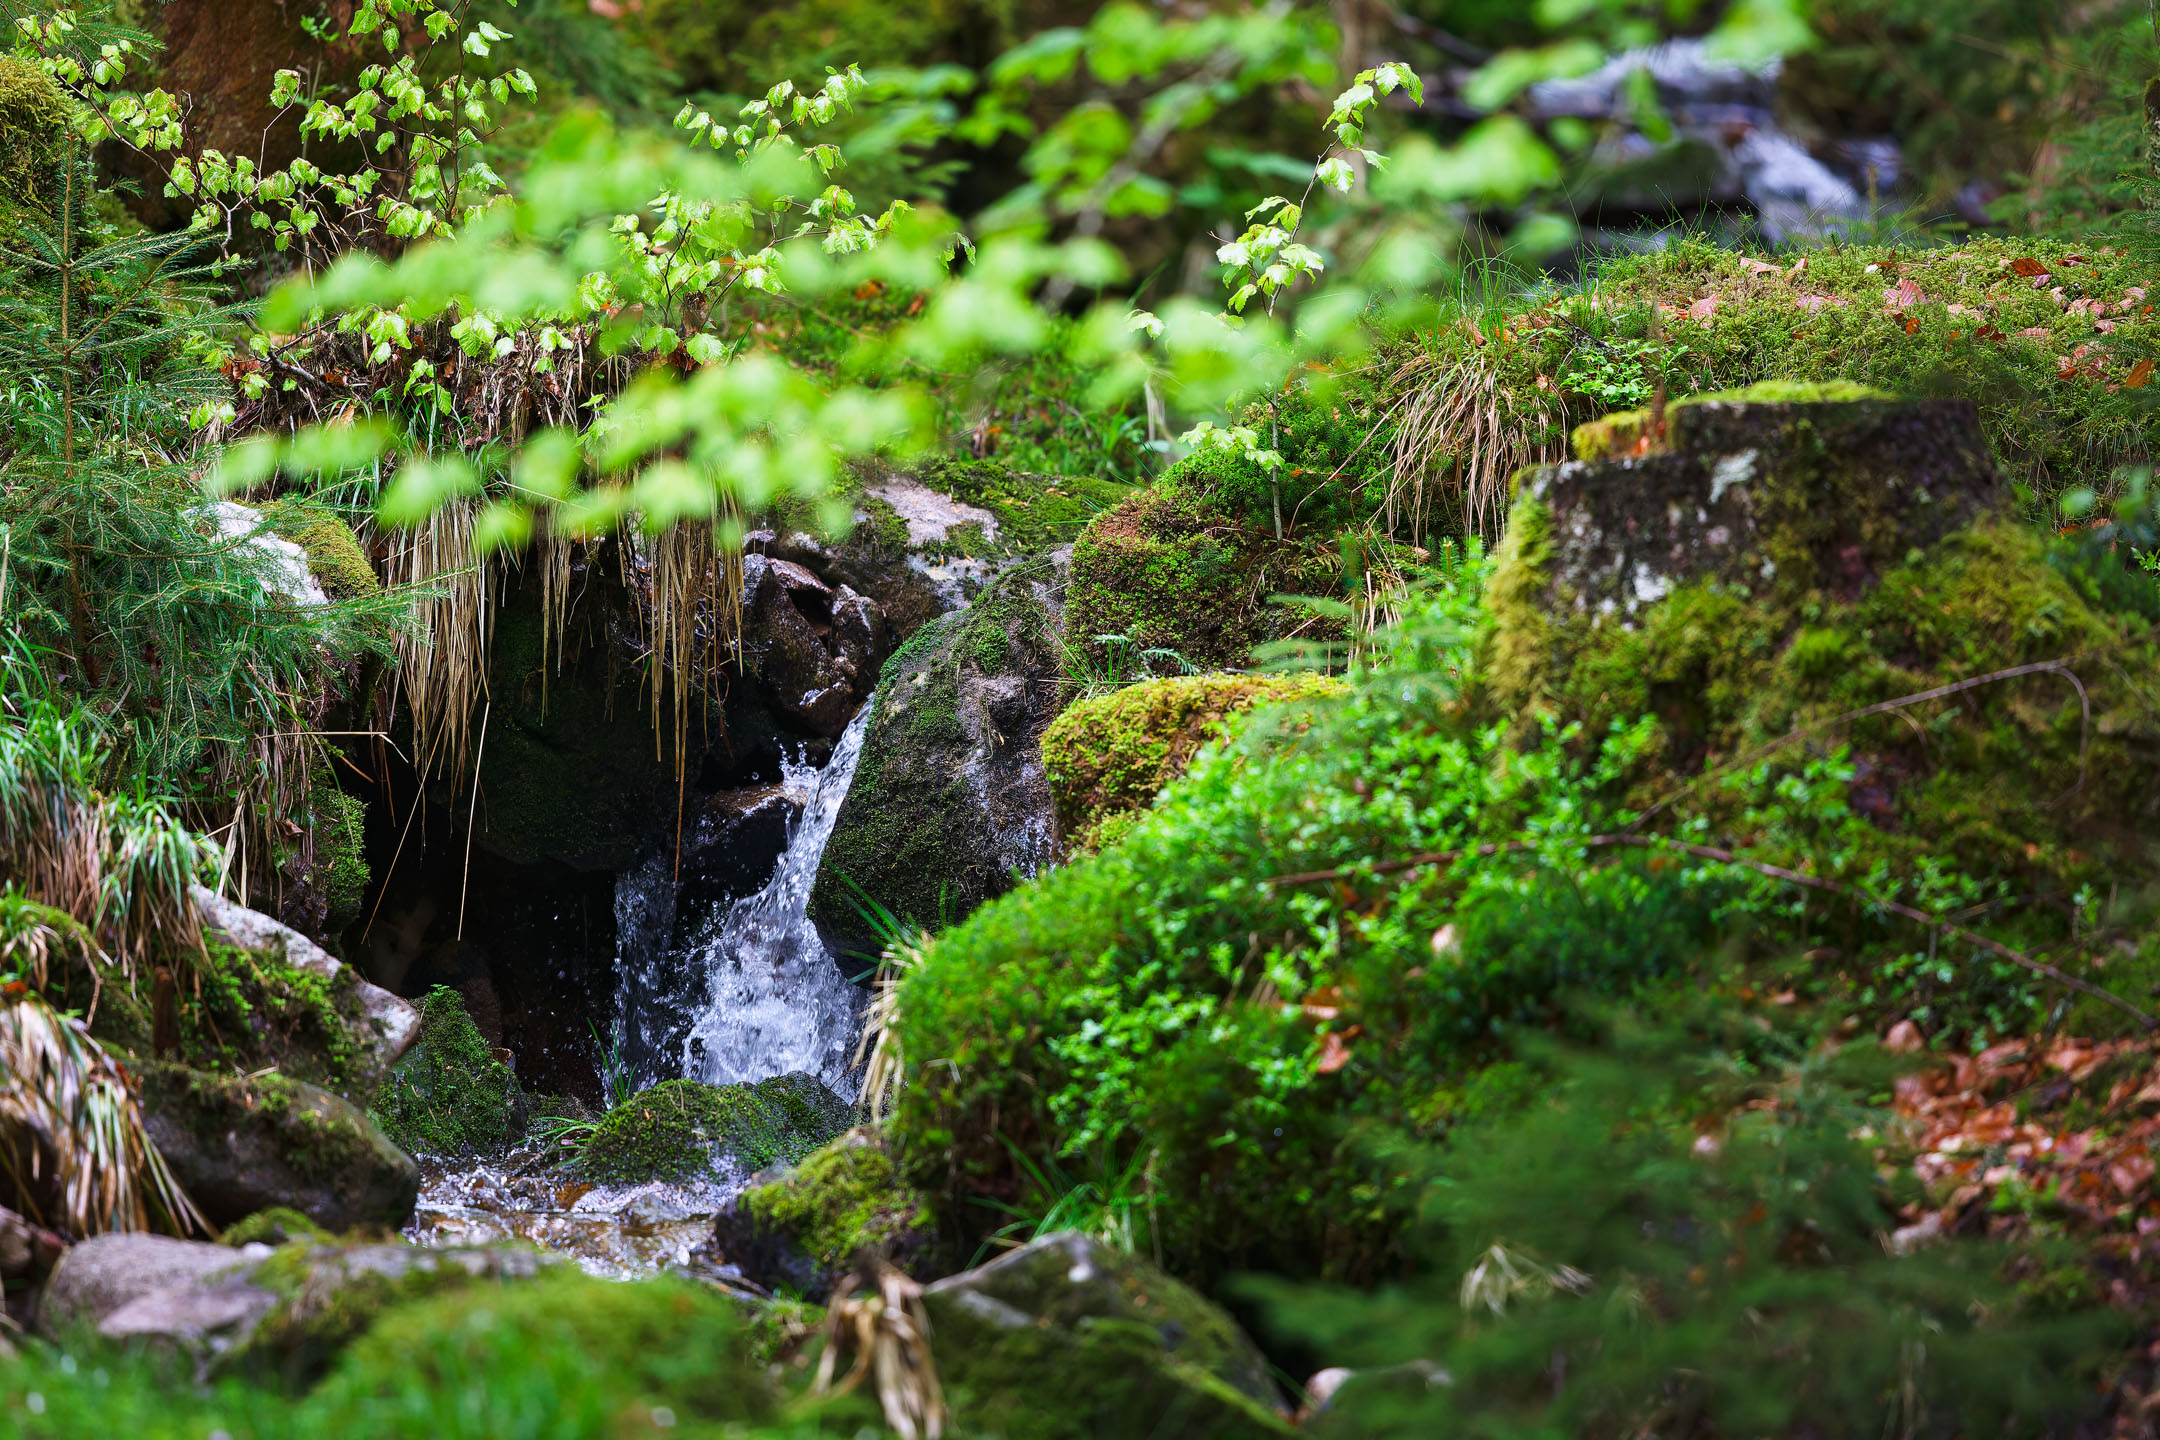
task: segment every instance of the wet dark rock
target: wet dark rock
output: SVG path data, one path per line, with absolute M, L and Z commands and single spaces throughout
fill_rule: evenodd
M 273 1074 L 245 1077 L 217 1075 L 162 1062 L 142 1066 L 143 1106 L 148 1133 L 176 1179 L 210 1221 L 222 1227 L 274 1206 L 287 1206 L 333 1232 L 371 1224 L 399 1226 L 410 1216 L 418 1190 L 418 1169 L 357 1106 L 320 1088 Z
M 13 1211 L 0 1206 L 0 1290 L 4 1290 L 6 1316 L 19 1325 L 27 1322 L 36 1291 L 69 1249 L 67 1238 L 32 1222 Z
M 744 556 L 742 611 L 744 652 L 762 690 L 780 713 L 818 735 L 830 738 L 840 734 L 875 682 L 876 670 L 884 658 L 886 630 L 881 608 L 846 585 L 828 586 L 815 572 L 793 561 L 754 554 Z
M 929 924 L 957 920 L 1048 860 L 1051 844 L 1051 802 L 1038 744 L 1060 700 L 1059 571 L 1049 559 L 1034 560 L 1007 570 L 968 606 L 925 627 L 888 662 L 880 679 L 859 767 L 827 847 L 810 909 L 821 926 L 852 937 L 864 928 L 839 877 L 846 876 L 896 915 Z
M 1119 1436 L 1225 1437 L 1292 1434 L 1260 1353 L 1223 1311 L 1147 1262 L 1070 1231 L 1042 1238 L 992 1262 L 932 1284 L 922 1294 L 939 1371 L 961 1427 L 969 1433 L 1041 1440 Z

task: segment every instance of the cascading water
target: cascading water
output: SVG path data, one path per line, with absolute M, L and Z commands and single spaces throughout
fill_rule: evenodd
M 665 856 L 620 877 L 616 909 L 627 1037 L 638 1050 L 640 1078 L 648 1083 L 677 1075 L 714 1084 L 751 1082 L 795 1071 L 812 1073 L 846 1099 L 860 1090 L 850 1063 L 865 1004 L 808 919 L 808 901 L 824 851 L 854 775 L 870 713 L 866 705 L 842 736 L 822 771 L 802 762 L 785 765 L 783 793 L 805 797 L 770 880 L 755 893 L 722 905 L 677 937 L 679 894 Z M 554 1172 L 545 1148 L 479 1167 L 429 1169 L 409 1237 L 423 1244 L 457 1244 L 512 1236 L 573 1255 L 592 1274 L 627 1276 L 692 1263 L 720 1205 L 749 1178 L 730 1162 L 706 1181 L 689 1185 L 591 1186 Z
M 761 891 L 730 904 L 693 945 L 706 981 L 705 1001 L 681 1046 L 681 1075 L 713 1084 L 750 1082 L 793 1071 L 813 1073 L 837 1093 L 851 1100 L 859 1088 L 849 1061 L 863 1011 L 863 993 L 846 978 L 807 915 L 808 902 L 823 853 L 853 779 L 870 713 L 866 705 L 845 731 L 823 771 L 787 775 L 790 784 L 804 783 L 810 794 L 771 879 Z

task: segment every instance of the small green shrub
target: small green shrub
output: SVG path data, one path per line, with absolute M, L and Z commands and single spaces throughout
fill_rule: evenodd
M 1834 1054 L 1742 1011 L 1672 1001 L 1655 1025 L 1624 1015 L 1596 1048 L 1527 1047 L 1543 1082 L 1519 1102 L 1466 1124 L 1420 1158 L 1431 1178 L 1406 1242 L 1412 1260 L 1407 1284 L 1375 1295 L 1265 1285 L 1277 1326 L 1358 1373 L 1312 1425 L 1321 1436 L 1631 1436 L 1654 1413 L 1659 1433 L 1750 1435 L 1895 1433 L 1938 1438 L 2076 1422 L 2107 1386 L 2093 1382 L 2127 1320 L 2088 1304 L 2065 1316 L 2019 1301 L 2009 1275 L 2021 1255 L 1984 1239 L 1950 1240 L 1902 1257 L 1887 1253 L 1882 1237 L 1898 1226 L 1862 1135 L 1868 1094 L 1886 1081 L 1881 1055 L 1865 1045 Z

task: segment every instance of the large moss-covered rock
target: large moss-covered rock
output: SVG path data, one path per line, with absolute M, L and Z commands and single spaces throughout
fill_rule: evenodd
M 1845 876 L 1924 874 L 1948 865 L 1994 896 L 2109 895 L 2114 924 L 2146 926 L 2145 894 L 2160 872 L 2150 837 L 2160 825 L 2160 640 L 2152 621 L 2160 594 L 2106 547 L 2035 531 L 2010 515 L 1969 405 L 1955 401 L 1748 402 L 1743 397 L 1674 408 L 1665 437 L 1640 434 L 1608 457 L 1526 471 L 1487 593 L 1493 620 L 1474 702 L 1493 718 L 1527 726 L 1539 712 L 1592 733 L 1651 716 L 1651 746 L 1626 783 L 1643 805 L 1668 798 L 1692 777 L 1755 752 L 1783 766 L 1844 747 L 1849 812 L 1870 823 L 1842 831 L 1838 859 Z M 1995 981 L 1969 965 L 1940 975 L 1970 1005 Z M 2041 924 L 2022 901 L 1996 911 L 1994 925 Z M 1716 816 L 1722 791 L 1698 784 L 1686 803 Z M 1813 853 L 1767 834 L 1767 858 L 1796 860 Z M 2121 1017 L 2099 1009 L 2078 1022 L 2112 1026 Z M 2126 983 L 2113 961 L 2100 983 Z M 1923 1007 L 1934 981 L 1914 989 Z
M 1036 1440 L 1106 1440 L 1128 1436 L 1247 1437 L 1291 1434 L 1262 1356 L 1231 1320 L 1198 1294 L 1140 1259 L 1069 1232 L 1048 1236 L 976 1269 L 936 1282 L 923 1292 L 935 1356 L 957 1420 L 966 1433 Z
M 684 1079 L 665 1081 L 625 1099 L 612 1109 L 580 1147 L 572 1166 L 584 1178 L 602 1183 L 635 1184 L 653 1180 L 686 1181 L 707 1177 L 729 1162 L 742 1172 L 802 1159 L 848 1126 L 850 1108 L 812 1076 L 796 1072 L 747 1085 L 712 1086 Z
M 863 929 L 840 877 L 844 876 L 896 915 L 930 925 L 957 918 L 1010 887 L 1013 873 L 1032 873 L 1052 852 L 1049 794 L 1039 751 L 1039 738 L 1059 704 L 1060 657 L 1055 567 L 1038 559 L 1012 567 L 982 591 L 970 606 L 923 627 L 884 667 L 857 771 L 828 843 L 810 905 L 819 925 L 855 934 Z
M 1044 734 L 1041 746 L 1061 839 L 1071 846 L 1090 847 L 1107 819 L 1146 808 L 1165 785 L 1182 773 L 1201 746 L 1230 730 L 1238 718 L 1257 705 L 1286 703 L 1343 693 L 1343 682 L 1321 675 L 1257 675 L 1224 673 L 1149 680 L 1075 703 L 1059 715 Z
M 914 1274 L 935 1245 L 935 1228 L 927 1198 L 905 1182 L 877 1130 L 853 1128 L 791 1168 L 732 1199 L 716 1219 L 714 1243 L 721 1259 L 738 1267 L 747 1278 L 767 1288 L 813 1298 L 824 1297 L 860 1256 L 874 1255 Z
M 484 1155 L 499 1152 L 517 1138 L 515 1080 L 509 1068 L 495 1054 L 466 1011 L 458 991 L 436 985 L 421 1002 L 419 1032 L 408 1053 L 397 1064 L 375 1107 L 384 1130 L 399 1144 L 417 1154 L 437 1156 Z
M 423 1249 L 402 1243 L 339 1242 L 318 1237 L 241 1247 L 114 1233 L 75 1246 L 57 1269 L 41 1304 L 40 1327 L 55 1339 L 87 1336 L 190 1359 L 198 1369 L 237 1369 L 299 1389 L 319 1376 L 341 1349 L 393 1308 L 485 1282 L 497 1294 L 506 1283 L 533 1279 L 551 1267 L 548 1258 L 520 1246 Z
M 1797 620 L 1808 607 L 1853 602 L 1893 568 L 1998 507 L 2005 495 L 1970 402 L 1954 400 L 1755 401 L 1743 394 L 1672 407 L 1661 434 L 1640 413 L 1616 417 L 1578 437 L 1578 451 L 1594 458 L 1528 470 L 1521 479 L 1489 595 L 1498 622 L 1486 674 L 1499 709 L 1519 715 L 1551 702 L 1583 648 L 1640 628 L 1645 616 L 1683 586 L 1714 591 L 1782 620 Z
M 418 1191 L 418 1168 L 357 1106 L 320 1088 L 273 1073 L 244 1077 L 216 1074 L 153 1061 L 141 1067 L 143 1107 L 147 1132 L 179 1183 L 213 1224 L 231 1224 L 270 1207 L 290 1207 L 327 1229 L 340 1231 L 363 1225 L 401 1226 L 410 1216 Z

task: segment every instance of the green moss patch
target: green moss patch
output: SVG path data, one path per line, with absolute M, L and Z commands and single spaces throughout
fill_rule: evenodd
M 310 572 L 332 600 L 362 599 L 380 595 L 382 588 L 374 569 L 352 529 L 333 509 L 287 498 L 264 505 L 261 512 L 272 533 L 299 546 L 305 551 Z
M 711 1434 L 772 1417 L 774 1403 L 766 1378 L 751 1365 L 736 1304 L 704 1287 L 666 1279 L 631 1284 L 593 1279 L 563 1265 L 515 1285 L 470 1282 L 384 1312 L 306 1404 L 326 1429 L 310 1432 L 304 1419 L 294 1433 L 334 1433 L 357 1440 L 422 1435 L 615 1435 L 665 1432 L 651 1417 L 662 1412 L 687 1434 Z
M 73 118 L 71 102 L 46 73 L 36 65 L 10 56 L 0 56 L 0 195 L 16 201 L 30 201 L 52 177 L 50 173 L 60 161 L 63 137 Z
M 1041 745 L 1062 836 L 1083 848 L 1093 848 L 1101 821 L 1113 815 L 1145 807 L 1168 782 L 1183 772 L 1201 746 L 1233 729 L 1237 718 L 1257 705 L 1283 703 L 1343 693 L 1343 683 L 1326 677 L 1214 674 L 1146 681 L 1072 704 L 1046 730 Z
M 868 1130 L 852 1130 L 815 1152 L 775 1181 L 746 1191 L 739 1207 L 760 1236 L 787 1236 L 822 1276 L 821 1290 L 844 1272 L 858 1252 L 874 1252 L 905 1268 L 928 1248 L 935 1235 L 927 1199 L 904 1180 L 880 1137 Z
M 1116 654 L 1161 649 L 1198 668 L 1241 668 L 1250 662 L 1254 646 L 1292 634 L 1324 639 L 1339 633 L 1339 623 L 1319 620 L 1301 609 L 1267 603 L 1276 594 L 1335 595 L 1342 589 L 1342 566 L 1331 543 L 1317 547 L 1303 540 L 1275 541 L 1269 528 L 1241 517 L 1203 489 L 1167 482 L 1137 492 L 1115 510 L 1092 521 L 1073 546 L 1065 625 L 1067 643 L 1099 665 L 1114 661 Z
M 444 1156 L 487 1154 L 502 1150 L 515 1138 L 512 1113 L 514 1079 L 508 1067 L 496 1058 L 465 1010 L 460 995 L 450 988 L 436 985 L 420 1003 L 421 1024 L 418 1036 L 393 1070 L 374 1111 L 378 1122 L 393 1140 L 411 1153 Z
M 365 1103 L 382 1078 L 378 1060 L 358 1040 L 368 1023 L 352 991 L 360 978 L 352 967 L 342 966 L 330 978 L 290 964 L 281 953 L 245 950 L 210 938 L 177 1009 L 182 1060 L 203 1069 L 253 1071 L 271 1065 L 288 1078 L 310 1082 Z
M 801 1159 L 845 1127 L 848 1111 L 813 1076 L 787 1075 L 748 1085 L 712 1086 L 684 1079 L 664 1081 L 625 1100 L 604 1116 L 570 1163 L 580 1176 L 599 1183 L 634 1184 L 652 1180 L 689 1181 L 711 1173 L 721 1157 L 730 1157 L 749 1170 Z M 826 1100 L 812 1098 L 809 1087 L 825 1092 Z
M 1072 541 L 1093 518 L 1117 506 L 1133 491 L 1130 485 L 1085 475 L 1047 475 L 1019 471 L 997 462 L 961 457 L 941 457 L 924 464 L 915 474 L 922 484 L 962 501 L 990 511 L 997 521 L 994 540 L 978 522 L 953 527 L 943 542 L 926 548 L 936 557 L 1003 558 L 1032 554 Z

